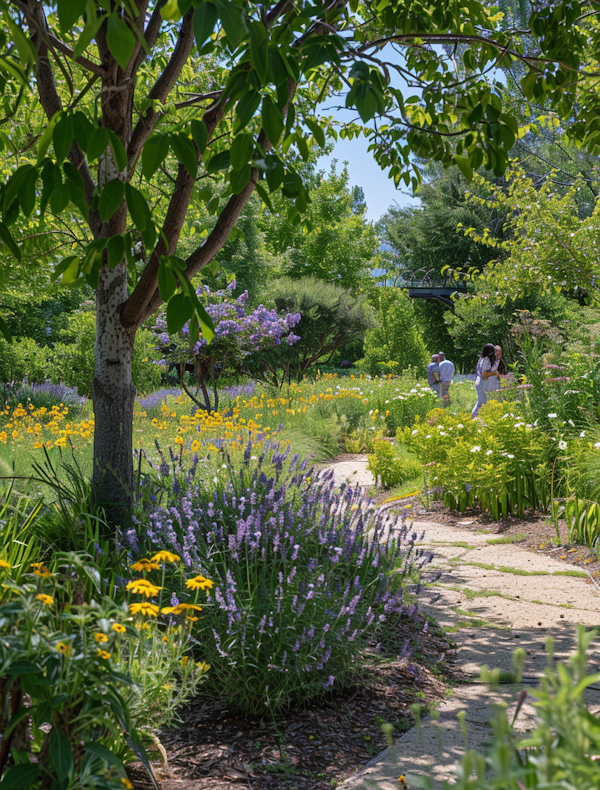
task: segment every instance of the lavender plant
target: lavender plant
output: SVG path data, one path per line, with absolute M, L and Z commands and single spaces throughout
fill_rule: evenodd
M 19 403 L 24 405 L 31 404 L 36 408 L 44 407 L 50 408 L 54 405 L 64 404 L 72 408 L 81 409 L 86 402 L 87 398 L 78 394 L 77 387 L 70 387 L 62 383 L 54 384 L 49 381 L 39 384 L 27 382 L 26 378 L 23 382 L 4 384 L 2 388 L 2 395 L 3 405 L 11 408 Z
M 147 490 L 152 492 L 145 520 L 123 538 L 135 554 L 166 548 L 182 556 L 189 571 L 207 574 L 216 584 L 195 631 L 198 657 L 212 665 L 207 681 L 215 692 L 252 715 L 272 714 L 294 702 L 303 702 L 344 686 L 351 678 L 360 650 L 392 618 L 416 615 L 417 570 L 432 558 L 417 547 L 417 534 L 398 516 L 376 511 L 356 488 L 335 489 L 331 474 L 320 473 L 276 444 L 259 452 L 249 442 L 239 464 L 223 453 L 220 473 L 215 476 L 197 457 L 189 467 L 174 456 L 146 481 Z

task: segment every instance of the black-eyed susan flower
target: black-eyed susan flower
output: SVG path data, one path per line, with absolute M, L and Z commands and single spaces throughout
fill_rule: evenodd
M 188 589 L 195 590 L 201 590 L 210 589 L 214 586 L 214 582 L 205 578 L 202 574 L 195 577 L 187 580 L 185 584 Z
M 110 653 L 102 649 L 97 649 L 97 654 L 98 658 L 105 660 L 111 659 L 110 658 Z
M 95 640 L 99 643 L 104 643 L 108 642 L 108 636 L 101 632 L 99 632 L 94 634 L 94 636 Z
M 142 558 L 130 566 L 133 571 L 140 572 L 144 571 L 147 572 L 159 569 L 159 565 L 151 560 L 146 558 Z
M 172 563 L 179 562 L 181 558 L 178 555 L 168 551 L 169 550 L 161 550 L 151 558 L 151 562 L 158 563 Z
M 132 614 L 141 614 L 144 616 L 149 616 L 156 617 L 159 612 L 159 608 L 157 605 L 151 604 L 147 602 L 143 602 L 139 603 L 135 603 L 130 605 L 129 609 Z
M 126 589 L 134 593 L 143 595 L 149 598 L 157 595 L 162 588 L 153 584 L 149 581 L 145 579 L 131 580 L 126 586 Z
M 71 646 L 63 642 L 58 642 L 56 646 L 56 650 L 63 655 L 68 657 L 71 654 L 72 650 Z
M 164 607 L 161 609 L 161 613 L 166 614 L 181 614 L 186 613 L 192 611 L 202 611 L 202 607 L 198 605 L 194 604 L 180 603 L 175 606 Z
M 48 606 L 52 605 L 54 602 L 54 598 L 51 596 L 47 594 L 41 593 L 36 596 L 36 599 L 40 601 L 44 604 Z
M 121 634 L 126 632 L 126 627 L 119 623 L 116 623 L 111 626 L 114 631 Z
M 43 562 L 37 562 L 35 563 L 31 563 L 30 567 L 33 569 L 34 574 L 43 578 L 47 578 L 53 575 L 50 571 L 44 564 Z

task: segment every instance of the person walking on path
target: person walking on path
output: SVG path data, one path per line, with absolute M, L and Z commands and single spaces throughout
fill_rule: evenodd
M 441 396 L 444 401 L 445 405 L 449 405 L 449 390 L 452 383 L 455 372 L 455 367 L 453 363 L 445 358 L 445 354 L 442 352 L 438 352 L 440 386 Z
M 438 397 L 440 396 L 439 362 L 438 355 L 435 354 L 431 356 L 431 361 L 428 366 L 427 371 L 427 378 L 429 386 Z
M 482 350 L 477 363 L 477 374 L 475 382 L 477 394 L 477 401 L 472 411 L 472 419 L 475 419 L 481 406 L 487 402 L 487 393 L 495 391 L 499 388 L 498 365 L 494 345 L 490 343 L 486 343 Z

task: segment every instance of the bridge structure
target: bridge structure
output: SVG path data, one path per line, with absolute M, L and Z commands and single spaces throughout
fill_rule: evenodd
M 434 279 L 428 278 L 407 280 L 398 278 L 384 278 L 379 284 L 401 288 L 407 290 L 410 298 L 429 300 L 437 300 L 450 307 L 454 304 L 452 298 L 454 294 L 463 294 L 467 293 L 467 288 L 465 284 L 449 279 Z

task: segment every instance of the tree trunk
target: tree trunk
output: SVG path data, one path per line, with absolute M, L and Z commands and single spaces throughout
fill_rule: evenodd
M 105 265 L 100 273 L 97 291 L 97 320 L 95 350 L 95 372 L 92 387 L 95 418 L 93 485 L 96 501 L 110 510 L 110 521 L 115 524 L 124 523 L 130 510 L 133 487 L 133 414 L 136 391 L 132 379 L 132 357 L 136 328 L 125 329 L 121 322 L 120 310 L 127 297 L 127 274 L 126 265 L 123 261 L 110 271 Z

